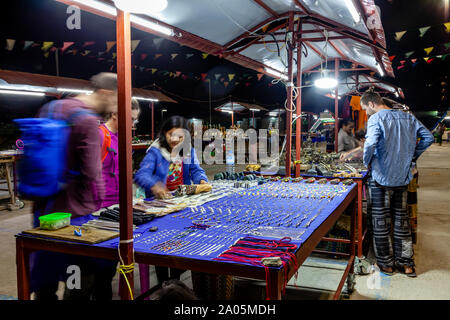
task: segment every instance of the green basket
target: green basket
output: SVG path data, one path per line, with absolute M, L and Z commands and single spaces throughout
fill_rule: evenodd
M 39 217 L 40 225 L 40 229 L 49 230 L 55 230 L 60 229 L 69 225 L 70 225 L 70 219 L 72 214 L 68 213 L 57 212 L 57 213 L 48 214 L 43 216 Z

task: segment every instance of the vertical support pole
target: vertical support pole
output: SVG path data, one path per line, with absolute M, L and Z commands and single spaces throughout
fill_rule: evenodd
M 300 19 L 298 24 L 298 36 L 299 38 L 297 44 L 297 72 L 296 81 L 298 89 L 298 94 L 296 102 L 296 114 L 298 118 L 297 117 L 296 124 L 296 160 L 297 162 L 295 167 L 295 177 L 300 177 L 300 164 L 298 161 L 300 161 L 302 137 L 302 127 L 301 129 L 302 121 L 301 117 L 302 111 L 301 109 L 302 105 L 302 88 L 301 90 L 302 82 L 301 60 L 302 56 L 301 36 L 302 24 Z
M 120 220 L 120 242 L 119 251 L 124 265 L 129 265 L 134 262 L 133 251 L 133 232 L 132 228 L 133 224 L 132 197 L 132 171 L 131 110 L 132 87 L 131 72 L 131 39 L 130 14 L 117 9 L 117 18 L 116 22 L 117 34 L 117 65 L 118 87 L 118 122 L 119 126 L 118 130 L 119 146 L 119 188 Z M 126 283 L 121 278 L 120 289 L 120 295 L 122 300 L 130 300 L 131 296 Z M 134 290 L 133 272 L 125 274 L 131 289 Z
M 23 240 L 16 238 L 16 255 L 17 277 L 17 282 L 18 300 L 30 300 L 30 289 L 29 285 L 30 277 L 30 271 L 29 256 L 30 252 L 24 247 Z
M 152 136 L 152 141 L 154 141 L 154 103 L 152 100 L 151 105 L 151 125 L 152 131 L 151 138 Z
M 209 89 L 209 123 L 211 127 L 212 124 L 212 115 L 211 98 L 211 79 L 208 79 Z
M 233 101 L 231 101 L 232 111 L 232 126 L 234 126 L 234 105 Z
M 58 78 L 60 74 L 59 73 L 59 50 L 58 48 L 55 52 L 55 56 L 56 70 L 56 75 Z
M 339 120 L 338 107 L 339 103 L 338 102 L 338 86 L 336 86 L 335 93 L 335 152 L 338 152 L 338 140 L 339 124 Z M 335 79 L 337 80 L 339 76 L 339 59 L 336 58 L 335 61 Z
M 255 128 L 256 130 L 255 117 L 255 113 L 256 112 L 252 111 L 252 116 L 253 118 L 252 122 L 254 122 L 252 124 Z
M 285 165 L 286 177 L 291 177 L 291 157 L 292 135 L 292 109 L 293 71 L 293 60 L 294 40 L 292 39 L 290 44 L 289 42 L 287 46 L 288 64 L 287 103 L 286 118 L 286 161 Z M 288 31 L 293 37 L 294 27 L 294 15 L 293 11 L 289 11 L 289 22 Z

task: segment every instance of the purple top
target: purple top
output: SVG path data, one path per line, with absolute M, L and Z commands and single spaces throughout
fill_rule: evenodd
M 101 204 L 104 197 L 105 190 L 101 172 L 101 144 L 100 137 L 98 133 L 99 117 L 95 115 L 85 114 L 75 119 L 71 127 L 71 132 L 68 140 L 67 163 L 67 168 L 81 173 L 68 180 L 66 188 L 55 197 L 51 207 L 46 209 L 48 205 L 46 201 L 35 202 L 35 210 L 55 212 L 66 212 L 71 213 L 73 218 L 90 214 L 101 208 Z M 67 119 L 75 112 L 82 108 L 87 109 L 92 109 L 81 101 L 73 98 L 59 100 L 55 110 L 55 119 Z M 44 105 L 39 112 L 37 116 L 46 116 L 48 105 Z
M 119 165 L 118 146 L 119 148 L 118 139 L 118 134 L 112 132 L 103 124 L 101 125 L 109 131 L 111 138 L 111 145 L 106 157 L 104 161 L 103 160 L 102 174 L 105 185 L 105 196 L 103 202 L 101 206 L 106 207 L 119 203 Z M 104 135 L 103 131 L 99 129 L 99 134 L 102 147 L 103 145 Z

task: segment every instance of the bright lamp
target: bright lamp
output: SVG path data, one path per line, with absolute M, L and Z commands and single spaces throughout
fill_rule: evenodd
M 116 7 L 123 11 L 134 13 L 147 14 L 158 13 L 164 10 L 168 6 L 167 0 L 114 0 Z
M 333 88 L 337 86 L 338 82 L 335 78 L 328 77 L 326 70 L 322 70 L 320 78 L 314 81 L 314 85 L 318 88 L 325 89 Z

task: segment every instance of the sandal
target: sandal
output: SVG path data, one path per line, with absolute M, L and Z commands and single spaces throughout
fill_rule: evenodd
M 382 267 L 378 266 L 378 267 L 382 273 L 386 274 L 386 275 L 390 276 L 394 275 L 394 269 L 392 266 L 391 269 L 393 271 L 390 271 Z
M 406 273 L 405 270 L 407 266 L 400 266 L 398 265 L 396 266 L 399 271 L 409 277 L 413 278 L 417 277 L 417 275 L 415 271 L 415 268 L 413 267 L 409 267 L 407 268 L 411 268 L 412 272 Z

